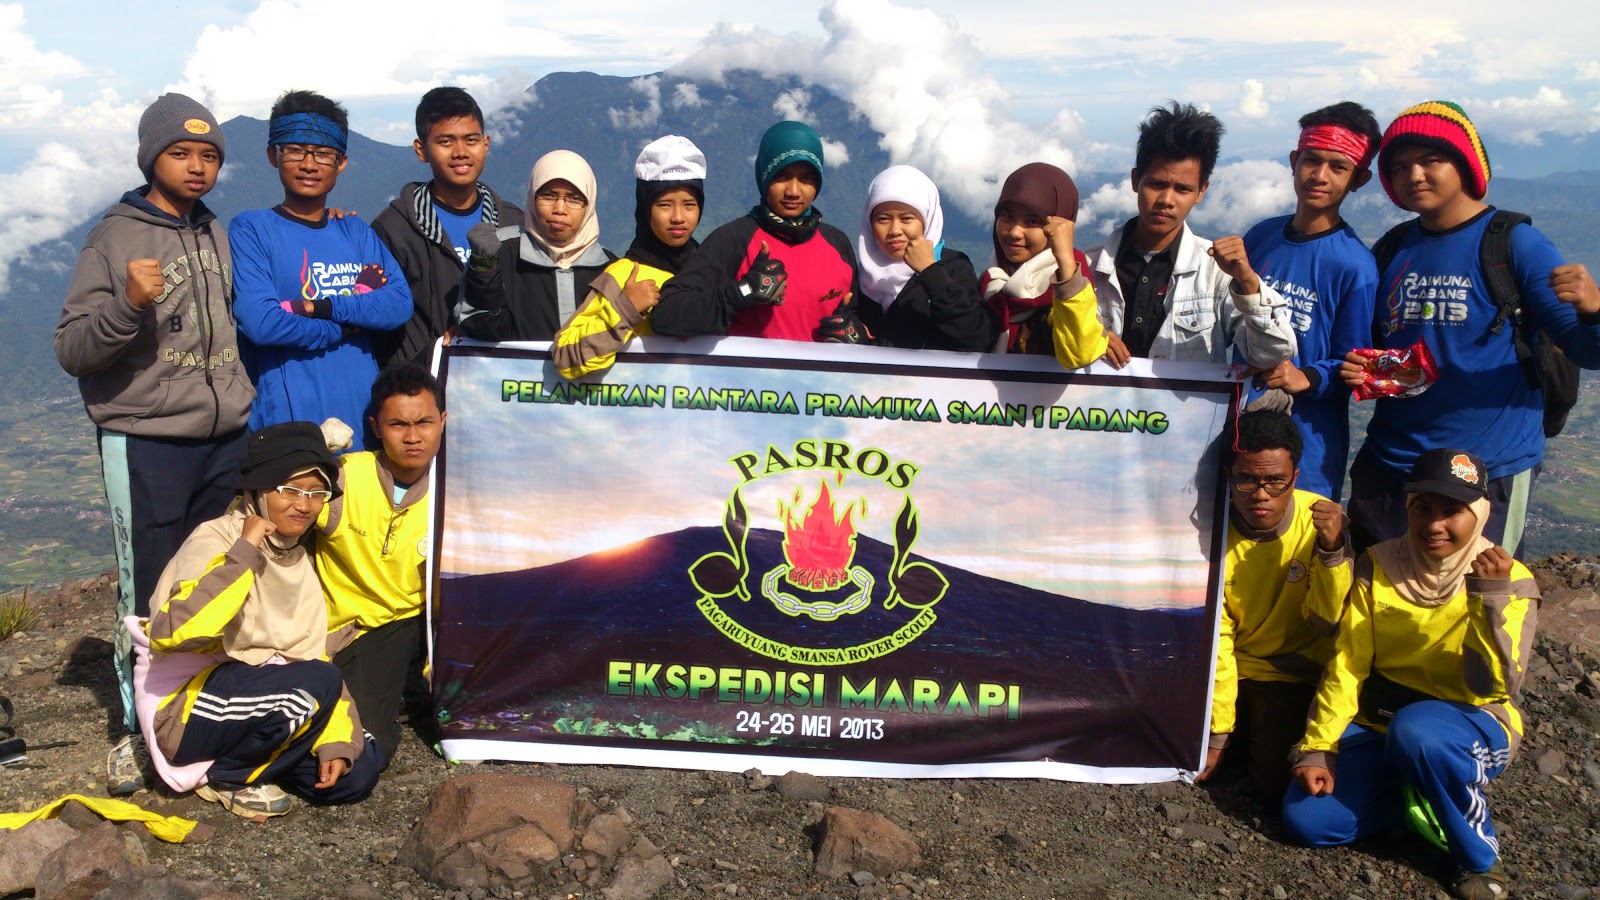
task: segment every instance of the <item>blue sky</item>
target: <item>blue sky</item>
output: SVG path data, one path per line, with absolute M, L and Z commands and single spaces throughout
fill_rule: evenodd
M 1255 163 L 1197 210 L 1196 223 L 1231 228 L 1288 197 L 1283 159 L 1295 136 L 1294 119 L 1307 110 L 1341 99 L 1360 99 L 1385 121 L 1414 101 L 1439 97 L 1463 103 L 1492 145 L 1546 146 L 1600 132 L 1600 19 L 1580 0 L 1507 4 L 1468 0 L 1415 8 L 1385 0 L 1354 0 L 1318 6 L 1259 0 L 1229 3 L 1225 12 L 1175 0 L 1095 7 L 1040 0 L 988 5 L 953 0 L 836 0 L 771 4 L 676 0 L 665 17 L 659 0 L 618 0 L 588 5 L 480 0 L 461 5 L 418 0 L 226 0 L 192 6 L 143 2 L 0 3 L 0 272 L 30 246 L 88 218 L 139 177 L 133 165 L 134 128 L 143 106 L 164 90 L 180 89 L 209 103 L 223 119 L 243 113 L 263 118 L 273 96 L 289 87 L 317 88 L 347 103 L 356 129 L 375 139 L 407 143 L 415 98 L 429 87 L 449 82 L 469 87 L 489 111 L 521 99 L 525 88 L 550 71 L 581 69 L 633 77 L 667 69 L 705 80 L 732 66 L 800 76 L 846 96 L 884 133 L 895 161 L 923 165 L 956 195 L 1015 159 L 1046 158 L 1077 172 L 1127 169 L 1135 124 L 1145 109 L 1170 97 L 1206 104 L 1229 126 L 1223 156 Z M 1100 212 L 1115 216 L 1131 198 L 1107 197 Z

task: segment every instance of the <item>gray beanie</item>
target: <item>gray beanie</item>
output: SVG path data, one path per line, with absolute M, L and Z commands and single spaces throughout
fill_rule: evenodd
M 138 125 L 139 142 L 137 160 L 139 168 L 147 180 L 152 178 L 154 164 L 159 155 L 172 144 L 184 141 L 196 141 L 209 143 L 216 147 L 219 157 L 225 156 L 224 136 L 214 116 L 200 103 L 185 95 L 177 93 L 168 93 L 161 96 L 144 111 Z

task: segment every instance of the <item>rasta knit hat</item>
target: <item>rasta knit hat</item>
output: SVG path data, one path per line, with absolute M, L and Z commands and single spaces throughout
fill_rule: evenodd
M 762 137 L 755 160 L 755 173 L 758 191 L 764 194 L 768 185 L 782 169 L 793 163 L 803 162 L 812 166 L 817 172 L 819 194 L 823 172 L 823 147 L 820 137 L 809 125 L 795 121 L 783 121 L 770 127 Z
M 1379 173 L 1385 190 L 1392 201 L 1403 207 L 1394 192 L 1389 174 L 1393 152 L 1405 146 L 1423 146 L 1439 150 L 1451 156 L 1460 168 L 1465 192 L 1474 199 L 1483 200 L 1491 175 L 1489 158 L 1476 128 L 1460 106 L 1446 101 L 1427 101 L 1404 110 L 1384 132 L 1379 153 Z
M 137 165 L 147 180 L 152 179 L 155 160 L 172 144 L 184 141 L 196 141 L 209 143 L 216 147 L 219 159 L 225 156 L 225 139 L 216 119 L 202 104 L 183 94 L 169 93 L 161 96 L 144 111 L 138 125 Z

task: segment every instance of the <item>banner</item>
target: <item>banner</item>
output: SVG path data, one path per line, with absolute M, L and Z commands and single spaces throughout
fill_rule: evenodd
M 563 381 L 542 344 L 452 345 L 440 361 L 449 418 L 436 472 L 432 672 L 443 750 L 448 757 L 909 777 L 1007 776 L 1133 782 L 1180 778 L 1204 759 L 1225 531 L 1218 439 L 1235 407 L 1226 367 L 1136 360 L 1124 371 L 1065 372 L 1050 358 L 920 352 L 743 339 L 646 339 L 594 380 Z

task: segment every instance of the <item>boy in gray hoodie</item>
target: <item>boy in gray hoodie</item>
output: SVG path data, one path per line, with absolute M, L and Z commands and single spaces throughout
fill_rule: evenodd
M 140 117 L 137 163 L 149 184 L 125 193 L 88 236 L 76 265 L 53 341 L 58 359 L 68 373 L 77 377 L 87 413 L 96 426 L 119 574 L 114 657 L 122 693 L 126 736 L 109 752 L 107 789 L 113 795 L 132 794 L 145 786 L 144 752 L 133 710 L 131 641 L 121 622 L 125 615 L 149 616 L 148 600 L 163 569 L 193 528 L 224 513 L 231 499 L 255 392 L 241 363 L 231 311 L 232 271 L 226 233 L 200 199 L 214 186 L 225 152 L 224 134 L 209 110 L 189 97 L 171 92 L 158 98 Z

